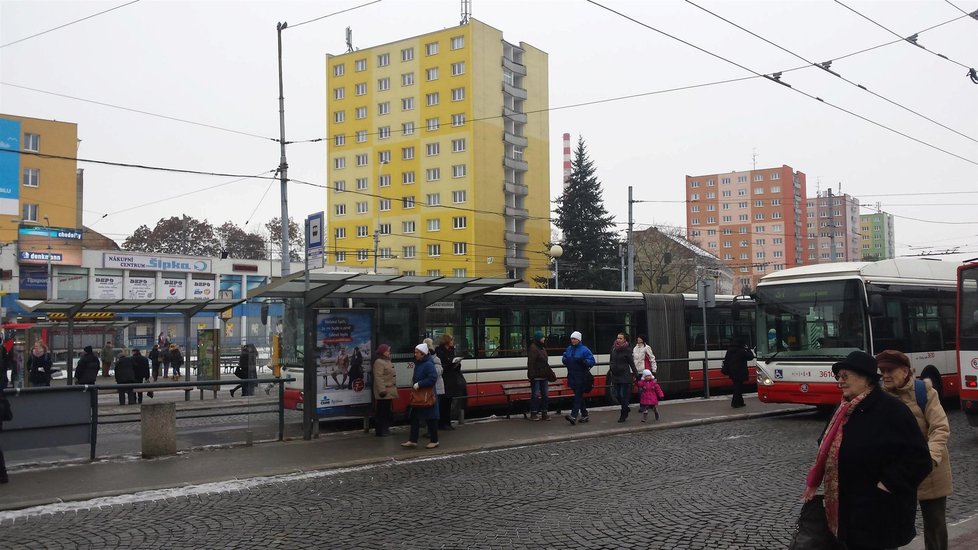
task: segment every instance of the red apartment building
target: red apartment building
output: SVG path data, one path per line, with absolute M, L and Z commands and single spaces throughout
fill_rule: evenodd
M 788 165 L 779 167 L 699 176 L 686 176 L 686 196 L 687 234 L 689 239 L 719 258 L 734 271 L 734 292 L 754 288 L 761 277 L 771 272 L 806 264 L 808 244 L 806 188 L 806 175 L 795 171 Z
M 807 226 L 808 240 L 805 263 L 809 264 L 856 261 L 861 261 L 863 256 L 860 228 L 861 220 L 859 199 L 845 194 L 835 196 L 830 188 L 824 192 L 819 192 L 816 197 L 807 199 Z

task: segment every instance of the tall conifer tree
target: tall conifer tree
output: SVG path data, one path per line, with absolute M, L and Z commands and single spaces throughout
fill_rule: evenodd
M 557 219 L 555 223 L 562 233 L 561 245 L 564 253 L 559 260 L 559 283 L 561 288 L 620 290 L 620 260 L 618 250 L 619 240 L 616 234 L 613 218 L 604 207 L 601 185 L 595 174 L 594 163 L 589 159 L 583 138 L 580 136 L 572 161 L 572 169 L 565 192 L 556 202 Z

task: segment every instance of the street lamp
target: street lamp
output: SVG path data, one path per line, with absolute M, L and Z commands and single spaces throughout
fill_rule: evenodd
M 52 300 L 52 294 L 53 278 L 52 275 L 52 257 L 51 234 L 51 230 L 49 218 L 48 216 L 44 216 L 45 225 L 47 234 L 47 289 L 47 300 Z
M 555 285 L 555 289 L 559 289 L 559 266 L 558 259 L 563 255 L 563 249 L 559 244 L 555 244 L 550 247 L 550 249 L 545 253 L 553 259 L 555 268 L 554 273 Z

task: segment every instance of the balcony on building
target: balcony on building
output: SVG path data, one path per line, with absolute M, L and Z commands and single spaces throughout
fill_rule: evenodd
M 505 167 L 521 171 L 528 171 L 528 164 L 526 161 L 514 159 L 509 157 L 503 157 L 503 163 Z
M 527 99 L 528 95 L 526 90 L 503 82 L 502 87 L 504 93 L 508 94 L 518 99 L 524 100 Z
M 511 193 L 515 195 L 522 196 L 528 195 L 528 186 L 512 182 L 504 181 L 504 189 L 507 193 Z
M 524 147 L 528 146 L 528 138 L 514 134 L 504 131 L 504 141 L 507 143 L 518 146 Z
M 527 115 L 505 106 L 503 108 L 503 115 L 507 118 L 515 122 L 524 124 L 527 123 L 528 119 Z
M 506 57 L 502 57 L 502 66 L 510 70 L 515 74 L 523 76 L 527 75 L 527 71 L 525 66 L 510 59 Z
M 514 232 L 510 231 L 506 231 L 504 234 L 504 238 L 507 243 L 522 244 L 527 244 L 529 241 L 529 235 L 525 233 Z
M 506 217 L 517 218 L 529 218 L 529 211 L 524 208 L 520 208 L 509 206 L 504 206 L 504 214 Z
M 513 269 L 525 269 L 529 267 L 529 259 L 524 257 L 505 256 L 505 267 Z

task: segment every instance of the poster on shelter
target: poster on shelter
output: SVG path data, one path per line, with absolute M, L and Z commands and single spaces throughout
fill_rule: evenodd
M 220 362 L 219 355 L 220 329 L 198 329 L 197 336 L 197 380 L 212 380 L 210 381 L 220 380 L 219 364 Z M 205 388 L 211 390 L 217 389 L 214 387 Z
M 370 406 L 372 401 L 372 357 L 373 311 L 348 309 L 317 310 L 316 324 L 317 415 L 322 416 L 354 413 Z

